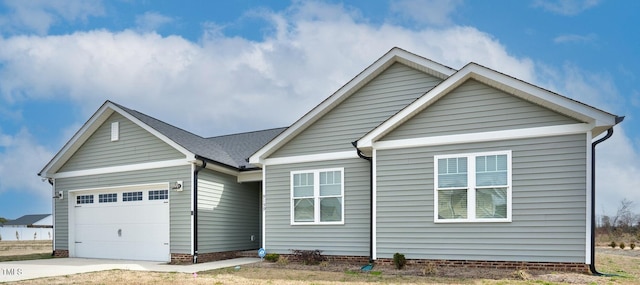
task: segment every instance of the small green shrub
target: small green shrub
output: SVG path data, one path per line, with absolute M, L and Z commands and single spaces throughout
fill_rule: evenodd
M 608 245 L 612 248 L 614 248 L 618 245 L 613 241 L 610 241 L 612 242 Z
M 406 263 L 406 259 L 404 255 L 404 254 L 399 253 L 395 253 L 393 256 L 393 262 L 396 269 L 402 269 L 405 267 Z
M 291 250 L 292 252 L 296 257 L 296 259 L 301 261 L 306 265 L 316 265 L 323 261 L 327 259 L 322 255 L 322 251 L 317 249 L 315 250 Z
M 625 247 L 625 243 L 623 242 L 622 241 L 619 245 L 620 249 L 624 249 Z
M 631 250 L 635 249 L 636 246 L 634 242 L 631 242 L 630 245 L 630 249 L 633 249 Z
M 279 254 L 275 253 L 270 253 L 265 255 L 264 259 L 270 262 L 277 262 L 279 260 L 280 256 Z

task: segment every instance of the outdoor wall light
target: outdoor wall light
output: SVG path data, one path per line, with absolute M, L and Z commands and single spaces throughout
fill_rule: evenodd
M 178 191 L 178 192 L 183 191 L 183 181 L 176 181 L 171 188 L 172 189 Z

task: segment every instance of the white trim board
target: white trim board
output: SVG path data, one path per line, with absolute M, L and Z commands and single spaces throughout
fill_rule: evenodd
M 496 131 L 475 133 L 416 138 L 387 141 L 381 141 L 373 143 L 373 149 L 383 150 L 388 149 L 419 147 L 452 144 L 457 144 L 481 142 L 542 137 L 586 133 L 591 129 L 592 125 L 588 124 L 571 124 L 567 125 L 532 128 L 512 130 Z
M 65 178 L 85 176 L 115 173 L 132 171 L 161 168 L 179 166 L 186 166 L 190 164 L 189 160 L 183 159 L 173 160 L 165 161 L 144 163 L 127 165 L 107 167 L 90 169 L 84 170 L 61 172 L 55 174 L 50 177 L 56 179 L 61 178 Z
M 268 158 L 263 161 L 264 165 L 276 165 L 289 164 L 310 162 L 321 161 L 337 160 L 346 159 L 359 158 L 356 152 L 355 147 L 352 151 L 348 151 L 328 153 L 313 154 L 309 155 L 294 156 L 273 158 Z

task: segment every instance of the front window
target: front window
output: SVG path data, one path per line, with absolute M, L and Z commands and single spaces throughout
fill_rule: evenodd
M 344 207 L 343 200 L 344 191 L 343 176 L 344 171 L 341 167 L 340 169 L 333 169 L 302 171 L 295 171 L 291 173 L 291 224 L 328 223 L 339 224 L 343 223 L 343 211 Z
M 435 222 L 506 222 L 511 221 L 511 151 L 439 156 L 434 156 L 435 166 Z

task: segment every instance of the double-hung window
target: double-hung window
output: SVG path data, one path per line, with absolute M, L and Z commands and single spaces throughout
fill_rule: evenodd
M 499 151 L 482 153 L 434 156 L 435 165 L 434 218 L 435 222 L 511 222 L 511 151 Z
M 344 168 L 337 168 L 335 169 L 309 170 L 307 171 L 295 171 L 291 172 L 291 224 L 343 224 L 344 220 L 344 181 Z

